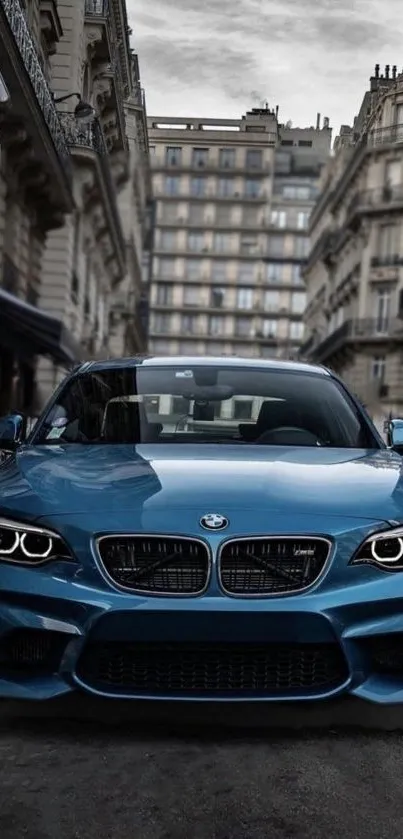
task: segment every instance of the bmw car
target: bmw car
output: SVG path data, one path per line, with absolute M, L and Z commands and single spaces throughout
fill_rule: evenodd
M 249 702 L 315 701 L 347 694 L 376 703 L 403 703 L 403 422 L 391 419 L 385 443 L 358 401 L 329 370 L 308 364 L 233 358 L 146 358 L 85 362 L 66 378 L 29 434 L 24 416 L 13 414 L 0 420 L 0 698 L 44 700 L 79 692 L 118 699 Z

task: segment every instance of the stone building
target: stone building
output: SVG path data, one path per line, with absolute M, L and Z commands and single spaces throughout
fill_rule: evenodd
M 312 213 L 310 227 L 312 245 L 305 274 L 307 289 L 306 329 L 302 355 L 331 367 L 344 378 L 367 407 L 380 427 L 390 412 L 402 415 L 403 409 L 403 74 L 388 65 L 382 75 L 378 64 L 353 126 L 343 126 L 335 143 L 334 155 L 323 172 L 320 196 Z
M 164 354 L 240 354 L 248 356 L 293 356 L 300 346 L 305 294 L 300 267 L 307 253 L 307 229 L 309 213 L 314 202 L 320 169 L 330 151 L 331 131 L 328 125 L 302 129 L 279 124 L 277 109 L 254 108 L 239 120 L 150 117 L 148 121 L 156 212 L 150 315 L 150 350 Z
M 126 278 L 133 268 L 127 262 L 129 233 L 123 230 L 119 191 L 134 180 L 130 177 L 129 142 L 126 127 L 125 104 L 140 88 L 138 64 L 129 43 L 130 34 L 124 0 L 50 0 L 0 0 L 0 210 L 0 390 L 3 402 L 32 410 L 45 401 L 69 364 L 84 358 L 111 354 L 109 339 L 112 324 L 110 313 L 123 280 L 133 284 L 138 295 L 139 276 Z M 139 119 L 145 121 L 144 97 L 140 98 Z M 144 349 L 144 338 L 139 334 L 134 342 Z

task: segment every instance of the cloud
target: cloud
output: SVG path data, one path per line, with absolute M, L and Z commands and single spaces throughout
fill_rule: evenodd
M 142 80 L 146 90 L 148 112 L 158 115 L 187 115 L 237 117 L 247 108 L 267 99 L 271 106 L 279 104 L 281 118 L 302 125 L 313 124 L 318 111 L 328 114 L 335 129 L 342 123 L 351 123 L 358 110 L 375 63 L 394 64 L 399 61 L 403 24 L 400 8 L 401 0 L 382 0 L 382 13 L 376 0 L 282 0 L 189 0 L 154 0 L 152 7 L 146 0 L 127 0 L 130 22 L 134 32 L 133 43 L 139 54 Z

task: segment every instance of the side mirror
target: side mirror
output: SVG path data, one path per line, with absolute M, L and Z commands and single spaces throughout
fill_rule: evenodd
M 0 450 L 11 451 L 15 451 L 24 440 L 26 435 L 26 426 L 27 428 L 26 418 L 19 414 L 10 414 L 10 415 L 0 418 Z
M 387 431 L 387 439 L 388 445 L 392 447 L 397 453 L 403 456 L 403 419 L 394 419 L 389 421 Z

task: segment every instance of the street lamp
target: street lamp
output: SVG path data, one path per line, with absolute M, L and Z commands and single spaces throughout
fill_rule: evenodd
M 94 108 L 88 103 L 83 101 L 80 93 L 70 93 L 63 96 L 54 99 L 56 104 L 62 103 L 72 97 L 77 97 L 79 101 L 74 110 L 74 115 L 76 119 L 82 121 L 86 121 L 93 118 L 95 114 Z

